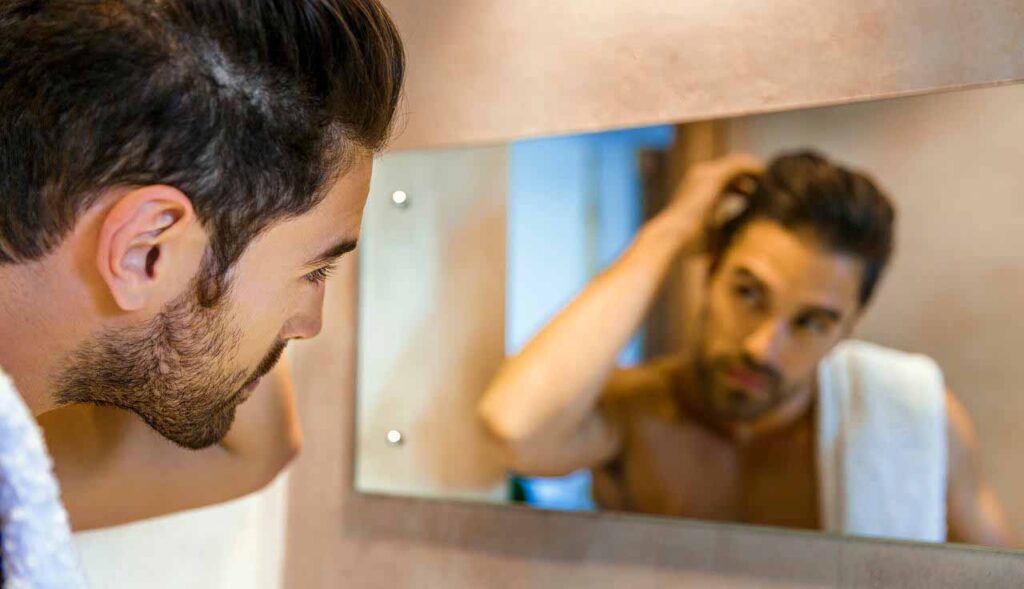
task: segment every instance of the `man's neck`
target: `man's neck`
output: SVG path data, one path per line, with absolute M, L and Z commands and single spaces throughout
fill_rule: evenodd
M 81 314 L 76 313 L 75 299 L 53 291 L 41 276 L 46 274 L 45 270 L 34 263 L 0 266 L 0 369 L 10 378 L 32 413 L 37 416 L 57 407 L 52 392 L 55 379 L 61 367 L 62 361 L 70 351 L 69 342 L 77 342 L 76 332 L 81 326 Z

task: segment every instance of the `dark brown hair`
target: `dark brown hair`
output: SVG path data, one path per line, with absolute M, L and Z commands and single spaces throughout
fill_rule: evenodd
M 273 222 L 307 212 L 317 204 L 355 150 L 378 150 L 387 142 L 399 101 L 405 68 L 403 48 L 395 25 L 376 0 L 0 0 L 0 264 L 36 260 L 54 249 L 72 229 L 79 215 L 110 187 L 161 183 L 175 186 L 188 195 L 212 242 L 204 264 L 201 298 L 211 305 L 224 292 L 224 277 L 255 236 Z
M 739 192 L 744 192 L 748 205 L 743 213 L 711 231 L 709 242 L 713 271 L 743 228 L 754 220 L 770 220 L 790 230 L 809 230 L 825 246 L 836 252 L 853 255 L 863 260 L 865 269 L 860 292 L 860 301 L 863 306 L 869 302 L 893 250 L 895 211 L 888 198 L 868 176 L 834 164 L 821 155 L 810 150 L 782 155 L 770 162 L 765 172 L 733 183 Z

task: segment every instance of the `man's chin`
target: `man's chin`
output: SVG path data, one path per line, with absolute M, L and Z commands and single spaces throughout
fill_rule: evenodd
M 741 423 L 754 421 L 771 412 L 774 406 L 767 406 L 763 404 L 719 403 L 715 405 L 715 414 L 717 418 L 725 422 Z
M 753 422 L 767 414 L 769 411 L 758 409 L 754 410 L 740 409 L 732 409 L 723 413 L 722 416 L 723 421 L 740 424 Z
M 184 421 L 153 418 L 140 414 L 150 427 L 167 440 L 183 448 L 193 450 L 201 450 L 220 443 L 229 432 L 234 421 L 236 405 L 231 406 L 212 414 L 206 414 L 194 420 Z

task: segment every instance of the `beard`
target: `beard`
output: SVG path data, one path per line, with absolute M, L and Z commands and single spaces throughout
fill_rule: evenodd
M 726 421 L 753 420 L 766 414 L 782 405 L 787 396 L 787 388 L 776 371 L 768 367 L 758 365 L 747 358 L 710 358 L 700 357 L 696 363 L 696 367 L 705 407 L 717 418 Z M 760 390 L 752 391 L 730 384 L 725 375 L 729 370 L 738 368 L 757 373 L 765 383 Z
M 143 325 L 105 330 L 91 337 L 70 355 L 55 385 L 57 404 L 84 403 L 115 407 L 134 412 L 163 437 L 180 446 L 191 449 L 202 449 L 222 441 L 233 423 L 237 406 L 244 400 L 247 389 L 273 368 L 283 353 L 286 344 L 278 341 L 253 372 L 236 369 L 241 334 L 232 321 L 222 302 L 212 307 L 201 306 L 196 295 L 191 292 L 170 304 L 158 315 Z

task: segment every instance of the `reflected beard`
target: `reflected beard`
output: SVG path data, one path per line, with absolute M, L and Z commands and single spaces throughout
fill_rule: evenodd
M 243 398 L 240 394 L 246 379 L 245 372 L 228 368 L 237 357 L 240 335 L 237 330 L 229 328 L 228 315 L 219 305 L 209 308 L 200 306 L 191 291 L 142 326 L 105 330 L 89 339 L 69 356 L 64 369 L 55 383 L 57 404 L 84 403 L 115 407 L 134 412 L 162 436 L 180 446 L 191 449 L 206 448 L 222 440 L 232 426 L 236 408 Z M 280 354 L 276 347 L 272 353 Z
M 703 402 L 708 411 L 716 418 L 725 421 L 749 421 L 762 417 L 781 405 L 785 397 L 784 387 L 781 379 L 775 371 L 761 367 L 751 366 L 749 362 L 723 359 L 708 360 L 701 357 L 697 363 L 697 369 Z M 765 391 L 754 396 L 740 388 L 728 384 L 723 376 L 728 369 L 738 366 L 761 373 L 768 381 Z

